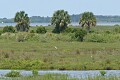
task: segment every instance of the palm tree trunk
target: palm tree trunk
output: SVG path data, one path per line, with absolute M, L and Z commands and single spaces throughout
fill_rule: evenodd
M 87 32 L 90 33 L 91 31 L 91 29 L 89 25 L 87 28 Z

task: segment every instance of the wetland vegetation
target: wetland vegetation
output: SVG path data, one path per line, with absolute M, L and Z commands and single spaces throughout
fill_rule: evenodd
M 59 34 L 51 33 L 54 27 L 47 26 L 49 27 L 45 27 L 47 31 L 47 33 L 41 34 L 35 33 L 25 32 L 9 33 L 11 32 L 2 33 L 0 37 L 0 68 L 3 69 L 49 69 L 68 70 L 105 70 L 105 69 L 109 70 L 113 69 L 119 70 L 120 68 L 120 57 L 119 59 L 120 53 L 120 40 L 119 27 L 111 26 L 98 26 L 94 28 L 93 27 L 93 32 L 89 33 L 88 34 L 84 36 L 84 38 L 83 42 L 79 41 L 80 40 L 73 36 L 75 36 L 75 33 L 61 33 Z M 34 30 L 34 32 L 37 30 L 37 27 L 31 27 L 30 30 Z
M 96 26 L 96 18 L 92 12 L 84 12 L 81 17 L 79 22 L 80 26 L 76 26 L 68 25 L 70 22 L 70 17 L 67 11 L 61 10 L 57 10 L 53 15 L 51 22 L 52 25 L 46 26 L 38 26 L 30 27 L 30 20 L 27 14 L 23 11 L 17 12 L 15 16 L 14 21 L 18 23 L 17 24 L 16 26 L 9 26 L 1 27 L 0 30 L 0 69 L 21 70 L 119 70 L 120 68 L 120 27 L 119 25 L 111 26 Z M 33 71 L 35 75 L 33 76 L 19 77 L 18 80 L 34 80 L 40 79 L 43 80 L 79 80 L 70 78 L 66 75 L 56 74 L 47 74 L 40 76 L 38 76 L 36 71 Z M 111 77 L 103 77 L 105 74 L 105 72 L 101 72 L 102 76 L 90 77 L 89 77 L 84 80 L 96 80 L 100 79 L 105 80 L 117 80 L 120 78 L 115 76 Z M 11 74 L 20 76 L 19 72 L 12 72 L 6 75 L 9 77 Z M 14 80 L 18 78 L 14 77 L 16 78 L 10 78 Z

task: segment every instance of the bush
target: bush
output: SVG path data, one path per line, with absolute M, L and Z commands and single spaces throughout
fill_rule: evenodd
M 115 24 L 114 26 L 119 26 L 119 24 Z
M 105 76 L 106 72 L 104 71 L 100 71 L 101 76 Z
M 75 36 L 78 40 L 83 41 L 84 36 L 88 34 L 87 33 L 85 30 L 81 29 L 77 29 L 75 32 Z
M 47 32 L 48 31 L 44 28 L 46 27 L 38 27 L 36 31 L 36 33 L 42 33 L 43 34 Z
M 3 29 L 4 34 L 5 32 L 9 32 L 14 33 L 15 31 L 14 27 L 10 26 L 5 26 Z
M 14 71 L 12 71 L 8 73 L 4 76 L 9 77 L 20 77 L 21 76 L 20 72 Z
M 80 28 L 74 28 L 72 31 L 72 33 L 74 33 Z
M 35 31 L 34 30 L 30 30 L 30 33 L 35 33 Z
M 106 34 L 110 34 L 111 32 L 108 30 L 105 31 Z
M 91 34 L 87 34 L 89 35 L 85 36 L 85 41 L 92 42 L 104 42 L 104 38 L 102 34 L 97 34 L 93 33 Z
M 85 41 L 90 42 L 97 42 L 108 43 L 119 42 L 120 40 L 120 34 L 113 34 L 111 33 L 108 32 L 104 33 L 98 33 L 100 34 L 92 33 L 85 36 Z
M 32 72 L 33 76 L 38 76 L 38 74 L 39 74 L 37 70 L 33 70 Z
M 73 29 L 71 28 L 66 28 L 65 31 L 67 33 L 72 33 Z
M 3 30 L 0 30 L 0 36 L 3 32 Z
M 114 28 L 113 32 L 118 33 L 120 33 L 120 27 L 115 27 L 117 28 Z

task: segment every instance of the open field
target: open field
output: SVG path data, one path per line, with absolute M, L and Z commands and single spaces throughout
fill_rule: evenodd
M 17 42 L 16 37 L 16 35 L 19 33 L 11 34 L 7 33 L 7 37 L 6 35 L 2 36 L 1 34 L 0 39 L 0 69 L 29 69 L 50 70 L 54 69 L 63 70 L 112 70 L 119 70 L 120 68 L 120 48 L 119 33 L 115 34 L 109 34 L 116 37 L 116 35 L 118 35 L 116 39 L 112 39 L 108 42 L 106 41 L 110 38 L 104 40 L 107 42 L 93 42 L 87 41 L 81 42 L 74 40 L 73 41 L 69 35 L 73 35 L 71 34 L 67 34 L 63 33 L 61 34 L 57 34 L 51 33 L 52 29 L 52 27 L 48 27 L 47 30 L 49 31 L 45 34 L 41 34 L 29 33 L 23 33 L 21 34 L 25 35 L 27 34 L 27 38 L 22 42 Z M 114 27 L 113 26 L 109 27 L 105 27 L 101 26 L 103 27 L 99 27 L 93 28 L 100 34 L 101 34 L 106 31 L 110 30 L 112 31 Z M 37 28 L 31 28 L 34 30 Z M 87 34 L 89 35 L 93 34 L 92 32 L 91 34 Z M 102 29 L 102 33 L 101 31 Z

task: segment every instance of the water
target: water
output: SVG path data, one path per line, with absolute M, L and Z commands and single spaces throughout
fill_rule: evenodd
M 104 25 L 109 26 L 120 25 L 120 22 L 98 22 L 97 25 Z
M 47 26 L 51 24 L 49 23 L 31 23 L 30 26 L 41 26 L 42 25 L 43 26 Z M 15 26 L 17 24 L 15 23 L 0 23 L 0 27 L 9 26 Z
M 97 25 L 101 25 L 108 26 L 113 26 L 117 24 L 118 25 L 120 25 L 120 22 L 98 22 Z M 76 23 L 71 23 L 71 25 L 78 26 L 80 24 L 78 23 L 74 22 Z
M 117 24 L 120 25 L 120 22 L 98 22 L 97 25 L 106 25 L 110 26 L 111 25 L 112 26 Z M 43 26 L 47 26 L 51 24 L 52 23 L 32 23 L 29 25 L 33 26 L 37 26 L 38 24 L 38 26 L 42 25 Z M 0 27 L 9 26 L 15 26 L 17 24 L 15 23 L 0 23 Z M 74 22 L 74 23 L 69 24 L 75 26 L 76 26 L 80 25 L 78 23 Z
M 67 71 L 52 70 L 49 70 L 45 71 L 39 71 L 39 74 L 42 75 L 50 73 L 61 74 L 67 74 L 69 77 L 74 78 L 87 78 L 88 76 L 92 77 L 100 75 L 100 70 L 96 70 L 84 71 L 69 71 L 65 70 Z M 105 70 L 106 72 L 106 76 L 120 76 L 120 70 Z M 20 75 L 27 76 L 32 75 L 32 71 L 21 70 L 17 70 L 22 74 Z M 3 76 L 11 71 L 12 70 L 0 70 L 0 77 L 5 77 Z

